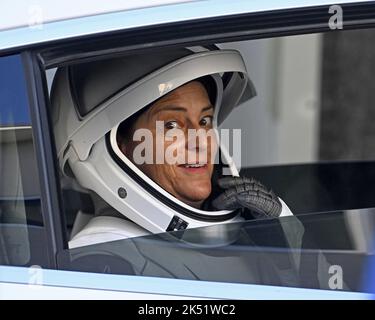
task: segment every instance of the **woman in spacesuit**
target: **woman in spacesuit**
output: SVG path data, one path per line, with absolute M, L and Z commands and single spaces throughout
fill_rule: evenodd
M 215 50 L 182 48 L 166 51 L 158 51 L 141 55 L 137 54 L 62 67 L 57 72 L 51 92 L 56 143 L 61 170 L 65 175 L 73 177 L 82 187 L 91 191 L 96 205 L 96 215 L 68 244 L 73 247 L 148 234 L 240 221 L 242 209 L 247 208 L 255 218 L 264 217 L 274 217 L 291 214 L 286 204 L 270 190 L 252 178 L 239 177 L 233 162 L 227 160 L 231 174 L 224 176 L 220 173 L 221 163 L 215 164 L 213 160 L 219 151 L 227 156 L 215 135 L 191 147 L 188 130 L 214 130 L 236 106 L 255 95 L 255 91 L 240 53 L 233 50 Z M 184 152 L 185 156 L 179 163 L 157 162 L 154 157 L 160 151 L 153 149 L 161 142 L 165 142 L 161 152 L 165 153 L 172 142 L 166 142 L 168 130 L 181 130 L 184 143 L 177 143 L 176 153 Z M 134 156 L 135 151 L 144 140 L 134 138 L 138 130 L 148 130 L 152 138 L 152 162 L 140 164 Z M 157 135 L 157 123 L 162 123 L 165 135 Z M 203 153 L 206 157 L 203 163 L 193 160 Z
M 76 223 L 69 242 L 69 249 L 76 248 L 77 257 L 104 252 L 104 257 L 115 255 L 130 263 L 131 273 L 146 275 L 180 278 L 296 286 L 300 284 L 300 255 L 297 249 L 301 248 L 304 230 L 299 220 L 293 216 L 287 205 L 268 188 L 250 177 L 240 177 L 236 167 L 216 134 L 190 145 L 189 130 L 217 131 L 218 126 L 234 108 L 255 96 L 255 89 L 247 73 L 244 61 L 238 51 L 200 48 L 163 49 L 141 54 L 133 54 L 76 64 L 59 68 L 54 79 L 51 92 L 52 115 L 59 166 L 64 176 L 72 179 L 91 194 L 95 208 L 95 215 L 83 223 Z M 254 219 L 292 216 L 285 220 L 279 219 L 279 230 L 286 247 L 294 248 L 280 259 L 258 250 L 249 233 L 241 227 L 249 212 Z M 183 139 L 173 146 L 175 153 L 185 155 L 177 162 L 160 162 L 156 159 L 159 153 L 166 154 L 175 140 L 168 133 L 178 130 Z M 139 162 L 139 148 L 144 142 L 138 132 L 147 132 L 152 143 L 142 151 L 152 154 L 145 163 Z M 318 280 L 323 288 L 328 282 L 324 277 Z M 219 153 L 225 161 L 212 161 Z M 162 135 L 158 134 L 158 125 L 162 124 Z M 197 161 L 203 153 L 206 162 Z M 231 250 L 231 243 L 241 244 Z M 224 248 L 216 252 L 211 248 Z

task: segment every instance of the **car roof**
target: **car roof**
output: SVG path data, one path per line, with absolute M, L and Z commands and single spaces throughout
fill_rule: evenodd
M 34 3 L 27 0 L 21 0 L 15 1 L 7 0 L 3 0 L 1 5 L 5 8 L 0 21 L 0 30 L 17 28 L 27 26 L 40 15 L 45 23 L 62 20 L 67 20 L 82 17 L 121 11 L 125 11 L 149 7 L 161 6 L 175 3 L 190 2 L 195 0 L 146 0 L 142 1 L 136 0 L 112 0 L 108 1 L 94 0 L 80 0 L 80 5 L 77 5 L 77 0 L 68 0 L 52 2 L 49 0 L 42 0 Z
M 146 0 L 142 1 L 132 0 L 125 1 L 117 0 L 105 1 L 93 0 L 77 5 L 77 0 L 66 0 L 58 2 L 52 2 L 48 0 L 41 0 L 36 4 L 32 4 L 27 0 L 12 1 L 8 0 L 2 0 L 2 16 L 0 20 L 0 50 L 14 48 L 51 41 L 71 38 L 98 33 L 129 29 L 146 26 L 217 17 L 221 17 L 245 13 L 250 13 L 289 9 L 312 7 L 333 4 L 335 1 L 323 0 L 287 0 L 283 1 L 275 0 L 266 1 L 262 0 L 238 0 L 234 1 L 220 0 Z M 339 4 L 353 3 L 353 0 L 340 0 Z M 372 2 L 368 1 L 356 1 L 355 3 Z

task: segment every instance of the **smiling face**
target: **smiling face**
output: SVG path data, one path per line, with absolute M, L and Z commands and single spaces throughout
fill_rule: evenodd
M 119 145 L 122 152 L 133 162 L 134 149 L 141 143 L 132 139 L 133 133 L 138 129 L 147 129 L 152 132 L 154 161 L 150 164 L 137 165 L 145 174 L 174 196 L 185 203 L 200 209 L 203 202 L 211 193 L 211 177 L 213 172 L 214 160 L 217 148 L 217 143 L 213 135 L 205 139 L 194 138 L 195 143 L 191 143 L 192 136 L 188 136 L 188 131 L 203 129 L 205 133 L 212 128 L 212 121 L 214 110 L 204 86 L 199 81 L 192 81 L 172 91 L 157 101 L 135 120 L 130 131 L 130 138 L 120 140 Z M 165 140 L 162 152 L 166 153 L 167 149 L 174 144 L 174 154 L 184 154 L 183 160 L 176 164 L 172 164 L 167 161 L 158 165 L 155 160 L 156 152 L 156 145 L 160 145 L 165 136 L 160 136 L 156 133 L 157 121 L 162 121 L 165 135 L 178 128 L 184 137 L 183 143 L 176 143 L 176 139 L 172 141 Z

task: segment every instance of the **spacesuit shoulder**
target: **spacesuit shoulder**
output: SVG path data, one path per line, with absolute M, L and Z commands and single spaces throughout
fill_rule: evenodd
M 151 234 L 147 231 L 136 224 L 128 220 L 116 217 L 108 216 L 96 216 L 90 220 L 86 226 L 72 238 L 69 242 L 69 249 L 101 243 L 125 239 L 135 237 Z

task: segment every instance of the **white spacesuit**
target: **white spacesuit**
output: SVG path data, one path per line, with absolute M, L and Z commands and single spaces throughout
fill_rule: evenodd
M 62 173 L 74 178 L 82 188 L 92 191 L 97 196 L 96 211 L 113 211 L 113 214 L 99 214 L 88 222 L 81 231 L 76 229 L 69 244 L 69 248 L 155 233 L 241 221 L 240 211 L 232 205 L 227 208 L 219 204 L 231 200 L 226 195 L 216 202 L 216 209 L 204 210 L 191 207 L 167 192 L 135 166 L 121 151 L 117 143 L 117 133 L 120 123 L 141 109 L 177 88 L 195 79 L 205 76 L 211 77 L 215 86 L 215 99 L 213 124 L 215 129 L 236 106 L 255 95 L 255 89 L 248 75 L 243 59 L 238 51 L 230 50 L 211 50 L 196 47 L 137 54 L 90 62 L 59 68 L 55 77 L 51 92 L 53 121 L 59 162 Z M 221 154 L 225 157 L 232 175 L 237 176 L 238 172 L 224 149 L 220 146 Z M 276 215 L 292 215 L 283 200 L 278 199 L 281 208 Z

